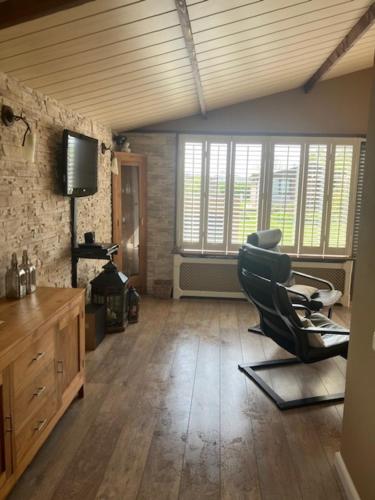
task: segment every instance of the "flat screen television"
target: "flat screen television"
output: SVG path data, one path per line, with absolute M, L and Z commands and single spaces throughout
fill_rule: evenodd
M 64 130 L 63 135 L 63 184 L 64 194 L 68 196 L 77 197 L 89 196 L 97 192 L 97 178 L 98 156 L 98 140 L 69 130 Z

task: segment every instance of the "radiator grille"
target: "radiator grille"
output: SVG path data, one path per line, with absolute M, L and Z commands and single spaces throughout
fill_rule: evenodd
M 240 292 L 240 288 L 237 275 L 237 265 L 222 264 L 191 263 L 187 262 L 181 264 L 180 271 L 180 289 L 188 291 L 206 291 L 229 292 Z
M 344 292 L 345 288 L 345 269 L 325 268 L 320 269 L 318 268 L 312 268 L 293 266 L 293 269 L 297 271 L 330 281 L 338 291 Z M 317 287 L 317 285 L 310 280 L 305 279 L 301 277 L 296 277 L 296 283 L 309 285 Z

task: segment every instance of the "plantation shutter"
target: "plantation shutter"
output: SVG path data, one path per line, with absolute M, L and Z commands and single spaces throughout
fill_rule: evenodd
M 227 203 L 227 180 L 229 172 L 228 164 L 229 148 L 229 144 L 225 142 L 208 142 L 207 167 L 207 199 L 205 237 L 206 246 L 211 250 L 225 250 L 226 242 L 226 225 Z
M 199 249 L 202 245 L 202 226 L 203 184 L 203 169 L 204 147 L 204 141 L 190 142 L 186 141 L 183 145 L 183 205 L 182 224 L 183 228 L 182 233 L 183 246 L 186 248 Z
M 337 253 L 345 253 L 348 245 L 348 239 L 347 235 L 351 185 L 351 177 L 353 165 L 353 145 L 336 145 L 334 148 L 333 165 L 333 169 L 331 185 L 331 194 L 329 220 L 328 245 L 329 251 Z
M 301 164 L 301 144 L 275 144 L 273 150 L 273 161 L 272 186 L 270 216 L 269 228 L 280 228 L 283 234 L 281 244 L 286 251 L 296 251 L 297 247 L 296 242 L 296 233 L 298 225 L 298 212 L 299 184 Z
M 247 240 L 247 236 L 253 232 L 259 229 L 262 171 L 262 162 L 263 144 L 249 144 L 235 143 L 234 148 L 234 163 L 233 167 L 232 196 L 231 218 L 230 225 L 230 241 L 232 249 L 237 248 Z
M 353 240 L 352 253 L 353 257 L 356 257 L 358 252 L 359 236 L 359 230 L 361 209 L 362 203 L 364 183 L 365 157 L 366 159 L 366 142 L 361 142 L 360 149 L 357 186 L 354 224 L 353 235 Z
M 326 187 L 327 159 L 328 155 L 327 153 L 328 147 L 326 144 L 309 144 L 307 151 L 307 155 L 305 169 L 305 178 L 303 198 L 302 237 L 302 249 L 307 252 L 312 251 L 323 250 L 323 242 L 322 233 L 324 226 L 324 217 L 325 211 L 324 206 L 326 195 L 325 191 Z

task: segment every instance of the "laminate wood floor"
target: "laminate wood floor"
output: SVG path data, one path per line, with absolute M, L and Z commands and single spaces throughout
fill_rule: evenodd
M 108 335 L 97 350 L 87 355 L 87 380 L 85 398 L 73 403 L 10 495 L 10 500 L 110 500 L 218 499 L 291 500 L 297 499 L 332 500 L 343 498 L 334 469 L 334 454 L 339 448 L 343 405 L 321 406 L 280 412 L 266 396 L 236 368 L 239 362 L 269 359 L 286 355 L 277 345 L 265 338 L 247 332 L 247 327 L 257 321 L 255 310 L 246 302 L 189 299 L 178 301 L 147 298 L 142 299 L 140 323 L 128 327 L 124 334 Z M 344 389 L 345 360 L 336 359 L 309 366 L 292 366 L 263 373 L 276 390 L 287 397 L 338 392 Z M 347 309 L 337 307 L 336 320 L 344 325 L 349 323 L 350 315 Z

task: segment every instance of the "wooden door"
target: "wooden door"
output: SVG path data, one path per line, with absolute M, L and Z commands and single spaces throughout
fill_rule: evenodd
M 113 201 L 113 241 L 120 245 L 118 253 L 114 260 L 117 266 L 129 279 L 129 284 L 134 286 L 142 293 L 146 292 L 147 269 L 146 230 L 146 158 L 142 154 L 122 153 L 116 153 L 119 165 L 119 175 L 112 175 Z
M 84 317 L 82 309 L 78 306 L 73 308 L 59 321 L 57 331 L 57 345 L 56 360 L 58 383 L 59 395 L 64 401 L 64 397 L 71 387 L 73 392 L 76 391 L 75 383 L 79 377 L 83 377 L 84 359 Z
M 13 430 L 12 425 L 13 425 L 10 406 L 10 388 L 9 369 L 6 369 L 2 374 L 0 371 L 0 489 L 12 472 L 12 440 Z

